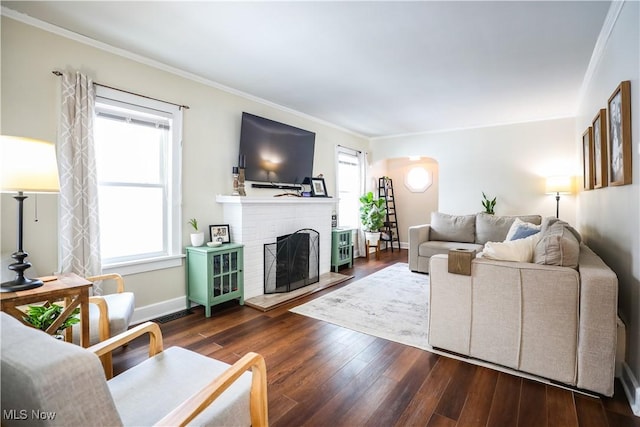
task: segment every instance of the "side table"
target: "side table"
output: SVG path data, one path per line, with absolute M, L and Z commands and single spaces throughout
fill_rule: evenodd
M 93 284 L 72 272 L 55 276 L 54 280 L 45 282 L 43 286 L 37 288 L 21 291 L 0 293 L 0 310 L 15 317 L 27 326 L 32 326 L 23 320 L 24 313 L 18 307 L 29 304 L 44 303 L 64 300 L 65 306 L 61 314 L 56 320 L 45 332 L 53 335 L 60 325 L 72 312 L 75 308 L 80 307 L 81 346 L 89 347 L 89 309 L 88 305 L 89 289 Z M 65 331 L 66 341 L 72 342 L 72 329 L 68 327 Z

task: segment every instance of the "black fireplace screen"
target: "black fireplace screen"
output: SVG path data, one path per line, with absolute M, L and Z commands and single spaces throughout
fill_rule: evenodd
M 264 244 L 264 294 L 289 292 L 319 281 L 319 233 L 311 229 L 303 229 L 288 235 L 277 237 L 276 243 Z

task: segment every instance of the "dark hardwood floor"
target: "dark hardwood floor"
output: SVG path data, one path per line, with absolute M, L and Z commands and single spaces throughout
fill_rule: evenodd
M 407 262 L 407 250 L 397 252 L 383 251 L 379 260 L 357 259 L 353 268 L 339 270 L 345 274 L 355 275 L 353 279 L 266 313 L 232 302 L 214 308 L 212 317 L 206 320 L 202 307 L 193 308 L 192 314 L 161 324 L 165 347 L 181 346 L 232 364 L 250 350 L 265 356 L 268 373 L 269 419 L 272 426 L 552 426 L 640 426 L 640 418 L 634 417 L 618 382 L 613 398 L 595 398 L 448 358 L 288 312 L 289 308 L 332 291 L 396 262 Z M 114 354 L 115 371 L 120 372 L 146 358 L 148 339 L 139 339 Z

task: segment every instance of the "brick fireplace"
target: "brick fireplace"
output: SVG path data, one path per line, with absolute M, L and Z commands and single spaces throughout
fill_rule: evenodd
M 310 228 L 319 232 L 319 249 L 320 256 L 319 269 L 320 275 L 330 272 L 331 232 L 331 215 L 336 203 L 334 198 L 261 197 L 247 196 L 248 197 L 218 195 L 215 200 L 223 205 L 224 224 L 230 224 L 231 241 L 244 244 L 244 285 L 245 299 L 259 296 L 264 294 L 264 245 L 277 242 L 277 237 L 293 233 L 301 229 Z

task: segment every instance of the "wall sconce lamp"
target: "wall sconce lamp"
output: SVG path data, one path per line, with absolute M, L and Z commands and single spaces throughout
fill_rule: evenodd
M 560 194 L 573 194 L 573 177 L 567 176 L 554 176 L 546 178 L 546 194 L 556 194 L 556 217 L 559 218 L 559 208 Z
M 17 193 L 14 197 L 18 203 L 17 250 L 11 256 L 16 262 L 10 264 L 8 268 L 16 273 L 15 279 L 1 284 L 0 292 L 12 292 L 30 289 L 42 286 L 42 280 L 25 278 L 24 271 L 31 267 L 31 263 L 24 261 L 28 254 L 23 249 L 23 203 L 27 196 L 23 193 L 59 193 L 59 180 L 55 147 L 53 143 L 27 138 L 1 135 L 0 140 L 0 192 L 7 193 Z

